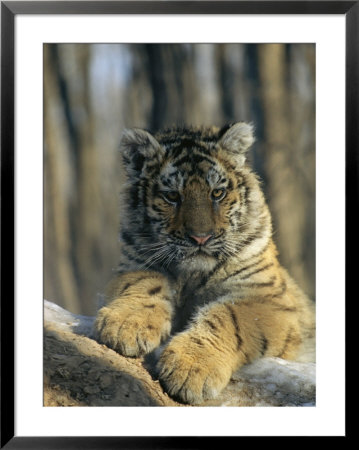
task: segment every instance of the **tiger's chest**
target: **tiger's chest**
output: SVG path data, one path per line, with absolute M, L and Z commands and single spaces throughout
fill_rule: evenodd
M 176 332 L 181 331 L 189 322 L 202 306 L 216 301 L 228 292 L 226 287 L 212 277 L 210 273 L 194 273 L 181 276 L 175 281 L 173 290 L 174 296 L 173 300 L 175 308 L 175 312 L 173 320 L 172 329 Z

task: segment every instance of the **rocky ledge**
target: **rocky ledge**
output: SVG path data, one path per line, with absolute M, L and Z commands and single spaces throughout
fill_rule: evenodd
M 44 406 L 185 406 L 174 401 L 163 390 L 159 382 L 152 378 L 146 367 L 144 360 L 140 358 L 127 358 L 92 339 L 91 334 L 94 317 L 75 315 L 53 303 L 44 301 Z M 228 385 L 218 398 L 200 406 L 315 406 L 315 363 L 311 362 L 288 361 L 278 358 L 264 358 L 242 368 L 233 375 Z

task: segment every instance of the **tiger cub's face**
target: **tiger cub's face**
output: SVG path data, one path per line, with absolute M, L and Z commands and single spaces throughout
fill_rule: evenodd
M 223 130 L 172 130 L 153 136 L 143 130 L 135 129 L 126 131 L 121 141 L 125 165 L 129 177 L 127 233 L 132 231 L 137 238 L 138 255 L 151 265 L 180 265 L 182 269 L 192 269 L 211 270 L 218 260 L 225 259 L 238 252 L 258 219 L 258 214 L 253 212 L 253 202 L 262 200 L 255 178 L 245 164 L 245 152 L 254 140 L 251 127 L 244 123 L 239 123 Z

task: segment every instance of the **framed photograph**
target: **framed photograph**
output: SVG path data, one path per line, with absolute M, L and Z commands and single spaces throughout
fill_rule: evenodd
M 348 436 L 346 421 L 345 336 L 345 302 L 354 280 L 350 254 L 357 241 L 354 224 L 347 212 L 358 200 L 358 41 L 359 7 L 357 1 L 195 1 L 31 2 L 3 1 L 1 9 L 1 448 L 197 448 L 214 440 L 245 437 Z M 183 349 L 194 357 L 189 367 L 188 356 L 179 357 Z M 133 297 L 141 306 L 135 314 Z M 232 293 L 240 286 L 239 298 Z

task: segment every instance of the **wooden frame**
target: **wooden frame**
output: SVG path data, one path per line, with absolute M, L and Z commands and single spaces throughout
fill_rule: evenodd
M 1 3 L 1 78 L 2 82 L 1 99 L 1 224 L 1 353 L 1 448 L 17 449 L 24 448 L 48 449 L 97 448 L 175 448 L 198 447 L 210 444 L 216 445 L 216 438 L 176 438 L 90 437 L 24 437 L 14 436 L 14 279 L 14 106 L 14 61 L 15 17 L 19 14 L 176 14 L 343 14 L 346 19 L 346 288 L 347 296 L 353 283 L 355 267 L 350 263 L 350 254 L 356 243 L 356 224 L 348 217 L 349 203 L 358 202 L 358 152 L 359 134 L 357 130 L 359 102 L 358 80 L 359 76 L 359 1 L 205 1 L 173 1 L 169 2 L 155 1 L 122 1 L 109 2 L 105 1 L 81 2 L 6 1 Z

